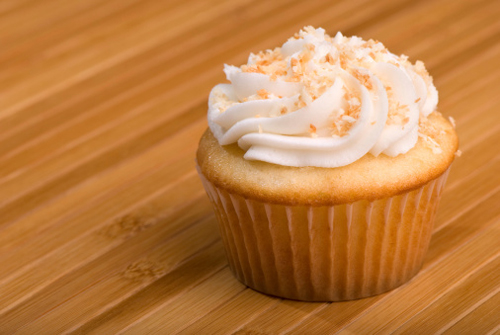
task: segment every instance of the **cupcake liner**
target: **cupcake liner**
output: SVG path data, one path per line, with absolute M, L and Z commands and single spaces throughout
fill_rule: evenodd
M 198 169 L 204 187 L 214 207 L 230 268 L 236 277 L 247 286 L 264 293 L 285 298 L 309 301 L 331 301 L 350 300 L 375 295 L 397 287 L 411 279 L 421 268 L 430 240 L 436 210 L 449 171 L 419 188 L 396 196 L 372 201 L 361 200 L 352 203 L 330 206 L 288 206 L 260 202 L 227 192 L 208 181 Z

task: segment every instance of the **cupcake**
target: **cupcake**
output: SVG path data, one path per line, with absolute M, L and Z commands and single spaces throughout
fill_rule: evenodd
M 224 71 L 230 83 L 216 85 L 209 95 L 208 128 L 201 139 L 197 153 L 197 169 L 215 211 L 230 267 L 236 278 L 251 288 L 270 295 L 305 301 L 340 301 L 372 296 L 395 288 L 411 279 L 421 268 L 430 239 L 436 210 L 450 166 L 457 151 L 458 139 L 453 127 L 437 110 L 438 93 L 422 62 L 411 63 L 406 56 L 391 54 L 381 42 L 336 34 L 332 39 L 323 29 L 306 27 L 279 47 L 250 55 L 247 63 L 239 67 L 226 65 Z

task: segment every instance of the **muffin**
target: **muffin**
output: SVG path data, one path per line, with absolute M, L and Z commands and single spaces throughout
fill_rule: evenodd
M 332 39 L 324 30 L 306 27 L 280 47 L 249 55 L 248 63 L 239 67 L 226 65 L 224 70 L 230 83 L 215 86 L 209 96 L 208 128 L 201 139 L 197 153 L 197 169 L 215 211 L 230 267 L 236 278 L 253 289 L 271 295 L 305 301 L 333 301 L 357 299 L 388 291 L 410 280 L 420 270 L 430 240 L 436 210 L 450 166 L 457 151 L 458 139 L 453 126 L 437 111 L 438 93 L 422 62 L 410 63 L 406 56 L 393 55 L 380 42 L 337 34 Z

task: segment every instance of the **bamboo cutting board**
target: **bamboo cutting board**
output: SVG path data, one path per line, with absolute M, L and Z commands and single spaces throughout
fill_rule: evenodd
M 75 333 L 88 334 L 213 334 L 331 334 L 386 334 L 500 334 L 500 107 L 500 3 L 494 0 L 482 1 L 431 0 L 423 1 L 311 0 L 307 1 L 193 0 L 2 0 L 0 10 L 0 334 L 40 334 Z M 228 269 L 213 213 L 194 168 L 194 155 L 199 138 L 206 127 L 207 94 L 214 85 L 224 81 L 223 63 L 241 65 L 250 53 L 279 45 L 305 25 L 321 26 L 329 32 L 379 39 L 393 52 L 424 61 L 440 93 L 440 110 L 456 120 L 463 156 L 455 161 L 440 207 L 430 248 L 422 271 L 409 284 L 377 297 L 341 303 L 308 303 L 278 299 L 259 294 L 237 282 Z

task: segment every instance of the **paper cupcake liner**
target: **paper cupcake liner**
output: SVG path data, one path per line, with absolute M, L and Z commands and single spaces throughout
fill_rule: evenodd
M 415 190 L 388 198 L 331 206 L 289 206 L 264 203 L 233 194 L 215 186 L 200 173 L 201 180 L 212 203 L 217 217 L 230 268 L 236 277 L 247 286 L 270 295 L 305 301 L 335 301 L 355 299 L 379 294 L 399 286 L 415 276 L 421 267 L 430 241 L 436 210 L 449 170 L 440 177 Z

